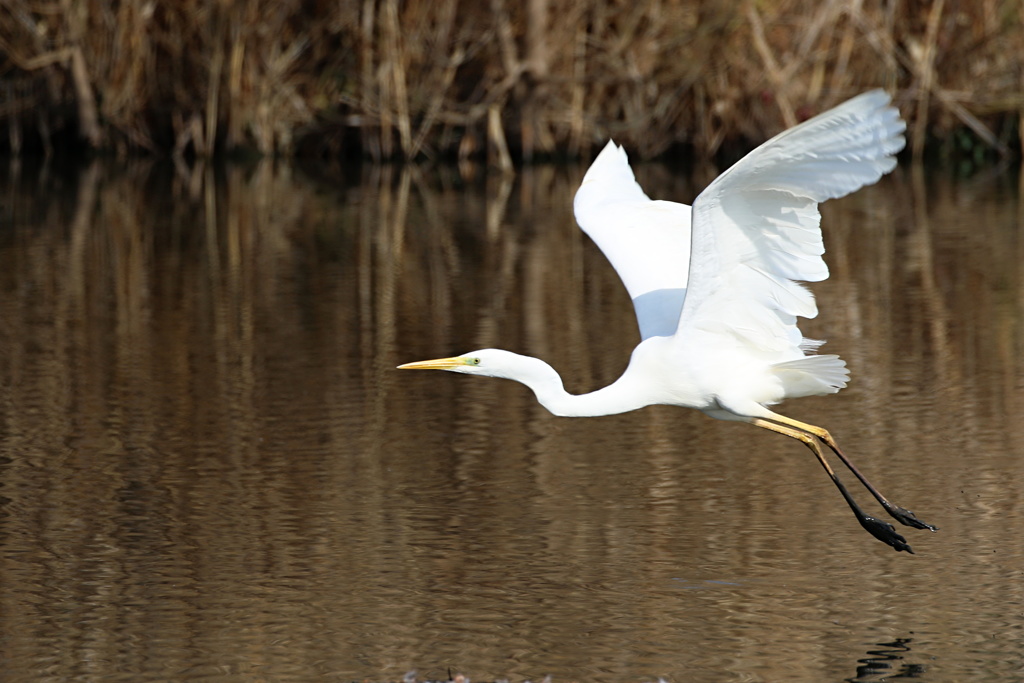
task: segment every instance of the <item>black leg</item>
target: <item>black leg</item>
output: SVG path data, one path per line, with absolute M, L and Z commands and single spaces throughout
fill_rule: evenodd
M 903 536 L 896 532 L 892 525 L 865 514 L 858 505 L 834 471 L 827 462 L 822 441 L 816 435 L 800 429 L 757 418 L 749 418 L 747 421 L 754 425 L 789 436 L 802 442 L 811 450 L 847 503 L 862 527 L 877 539 L 899 551 L 905 551 L 913 555 L 913 551 Z
M 913 512 L 892 503 L 883 496 L 845 455 L 829 432 L 823 428 L 808 424 L 779 415 L 775 415 L 772 419 L 814 435 L 826 444 L 852 473 L 856 476 L 861 483 L 883 507 L 889 515 L 904 525 L 920 529 L 926 529 L 937 532 L 937 528 L 918 519 Z
M 842 452 L 830 437 L 824 441 L 829 447 L 840 459 L 843 463 L 858 479 L 892 517 L 904 525 L 920 529 L 927 529 L 934 532 L 937 528 L 918 519 L 913 512 L 890 502 L 867 480 L 859 470 Z
M 808 443 L 808 447 L 814 452 L 819 461 L 823 466 L 834 484 L 839 490 L 856 517 L 861 526 L 879 540 L 891 546 L 897 551 L 905 551 L 913 555 L 915 553 L 901 534 L 897 533 L 893 525 L 865 514 L 856 503 L 842 482 L 825 460 L 822 453 Z

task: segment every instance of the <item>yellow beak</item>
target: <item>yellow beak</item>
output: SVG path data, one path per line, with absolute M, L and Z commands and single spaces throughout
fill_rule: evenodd
M 405 364 L 397 366 L 397 369 L 429 369 L 450 370 L 467 364 L 466 360 L 462 357 L 451 357 L 445 358 L 415 362 Z

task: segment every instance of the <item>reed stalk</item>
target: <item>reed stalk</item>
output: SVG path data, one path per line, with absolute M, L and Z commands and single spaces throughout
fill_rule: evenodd
M 0 145 L 11 151 L 60 149 L 71 139 L 86 147 L 127 151 L 138 149 L 204 157 L 223 151 L 250 149 L 261 154 L 310 153 L 329 157 L 356 150 L 375 159 L 485 156 L 488 147 L 499 166 L 516 156 L 586 155 L 611 136 L 645 158 L 682 145 L 707 158 L 727 146 L 751 144 L 865 89 L 882 86 L 893 92 L 910 124 L 911 147 L 916 155 L 966 129 L 978 144 L 1005 156 L 1018 141 L 1024 112 L 1024 8 L 1018 0 L 963 2 L 892 3 L 879 0 L 723 0 L 652 0 L 632 4 L 603 0 L 488 0 L 357 0 L 312 3 L 299 0 L 58 1 L 2 0 L 0 7 L 0 129 Z

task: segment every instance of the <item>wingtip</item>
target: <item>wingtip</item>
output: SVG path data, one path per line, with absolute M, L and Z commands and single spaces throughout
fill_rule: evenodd
M 574 199 L 574 205 L 577 221 L 585 231 L 588 231 L 586 214 L 603 211 L 609 206 L 624 202 L 646 202 L 650 201 L 637 182 L 626 151 L 613 140 L 609 140 L 585 173 Z
M 891 94 L 884 89 L 879 87 L 865 92 L 858 96 L 851 99 L 870 99 L 882 103 L 887 103 L 891 102 L 892 98 Z
M 609 139 L 608 143 L 603 147 L 601 152 L 597 155 L 585 174 L 583 179 L 581 185 L 596 180 L 604 174 L 607 169 L 621 168 L 624 167 L 629 170 L 630 177 L 632 178 L 632 171 L 629 166 L 628 156 L 623 147 L 616 144 L 613 139 Z
M 628 163 L 628 157 L 623 147 L 617 144 L 611 137 L 599 154 L 595 158 L 592 167 L 600 162 L 606 161 L 611 158 L 619 158 Z

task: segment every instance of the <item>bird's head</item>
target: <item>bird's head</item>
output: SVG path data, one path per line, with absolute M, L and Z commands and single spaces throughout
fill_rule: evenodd
M 435 369 L 477 375 L 511 379 L 522 381 L 529 376 L 544 372 L 544 368 L 550 369 L 548 365 L 537 359 L 498 349 L 483 349 L 453 357 L 421 361 L 400 365 L 397 369 Z

